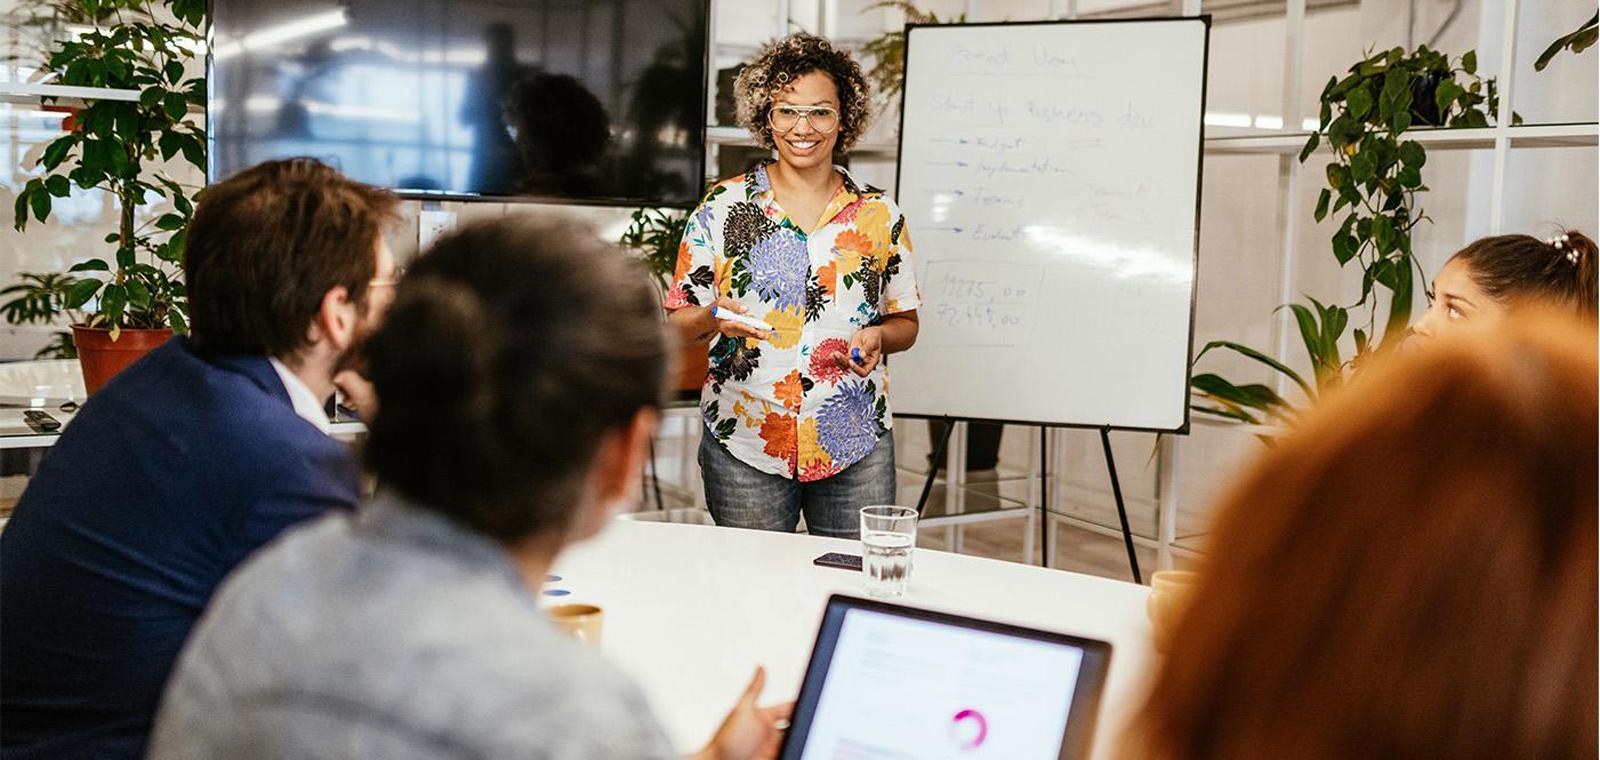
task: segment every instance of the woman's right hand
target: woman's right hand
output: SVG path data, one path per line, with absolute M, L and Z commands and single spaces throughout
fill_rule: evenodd
M 716 331 L 727 337 L 740 338 L 752 338 L 764 340 L 770 335 L 767 331 L 734 321 L 718 319 L 711 315 L 712 308 L 723 308 L 738 314 L 745 314 L 747 310 L 745 306 L 736 300 L 725 296 L 720 298 L 710 307 L 705 307 L 707 316 L 713 320 Z

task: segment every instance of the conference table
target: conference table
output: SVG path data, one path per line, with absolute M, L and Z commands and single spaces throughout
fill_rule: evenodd
M 604 609 L 602 651 L 640 684 L 675 745 L 686 752 L 698 749 L 712 734 L 759 664 L 769 670 L 764 702 L 788 701 L 797 694 L 827 599 L 833 593 L 863 596 L 861 573 L 812 565 L 813 558 L 828 552 L 860 553 L 859 541 L 618 518 L 596 539 L 569 550 L 559 561 L 543 598 L 550 603 L 591 603 Z M 904 604 L 1110 641 L 1114 647 L 1094 741 L 1094 757 L 1109 757 L 1123 725 L 1139 703 L 1153 656 L 1145 601 L 1150 589 L 1127 582 L 918 548 Z M 0 367 L 0 449 L 35 449 L 52 446 L 60 433 L 31 430 L 23 419 L 24 407 L 46 410 L 66 427 L 75 415 L 59 404 L 84 397 L 64 364 L 41 362 Z M 335 420 L 332 433 L 355 435 L 365 430 L 357 421 Z
M 616 518 L 599 537 L 569 550 L 558 561 L 542 597 L 548 604 L 585 603 L 603 608 L 602 652 L 640 684 L 675 746 L 686 752 L 698 749 L 710 737 L 760 663 L 769 671 L 763 702 L 789 701 L 797 695 L 828 596 L 837 593 L 863 597 L 862 573 L 812 565 L 813 558 L 830 551 L 860 554 L 860 542 L 811 536 Z M 1153 659 L 1145 601 L 1150 589 L 1129 582 L 918 548 L 904 604 L 1110 641 L 1114 647 L 1094 741 L 1094 758 L 1110 757 L 1123 725 L 1140 703 Z

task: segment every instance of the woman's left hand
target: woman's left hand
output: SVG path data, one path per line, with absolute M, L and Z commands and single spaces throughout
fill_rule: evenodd
M 882 358 L 882 329 L 878 326 L 870 326 L 859 329 L 851 338 L 848 351 L 835 353 L 833 359 L 838 366 L 848 369 L 858 376 L 866 377 L 874 370 Z M 859 352 L 860 362 L 853 361 L 851 356 Z

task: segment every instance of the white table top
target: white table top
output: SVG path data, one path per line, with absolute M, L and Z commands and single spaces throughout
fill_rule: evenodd
M 60 432 L 40 433 L 26 424 L 23 415 L 24 408 L 40 409 L 48 413 L 64 426 L 72 417 L 73 413 L 61 411 L 60 405 L 65 402 L 81 403 L 86 397 L 78 360 L 0 362 L 0 449 L 44 447 L 53 445 Z
M 78 359 L 0 362 L 0 404 L 40 408 L 55 407 L 66 401 L 82 402 L 87 396 Z
M 860 574 L 812 565 L 812 558 L 829 551 L 861 552 L 857 541 L 703 526 L 615 520 L 597 539 L 569 550 L 552 571 L 562 579 L 545 588 L 570 590 L 569 596 L 545 598 L 548 603 L 590 603 L 604 608 L 603 651 L 640 683 L 676 746 L 686 752 L 699 748 L 710 737 L 758 664 L 766 665 L 769 677 L 763 703 L 786 701 L 797 695 L 827 598 L 832 592 L 863 596 Z M 1152 656 L 1145 587 L 1096 577 L 918 548 L 905 604 L 1111 641 L 1113 652 L 1094 743 L 1094 757 L 1108 757 L 1121 729 L 1140 699 Z

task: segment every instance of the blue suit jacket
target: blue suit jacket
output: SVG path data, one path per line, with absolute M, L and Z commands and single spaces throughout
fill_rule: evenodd
M 220 581 L 251 552 L 291 525 L 334 509 L 355 509 L 359 494 L 359 470 L 349 449 L 297 415 L 279 377 L 265 357 L 199 358 L 182 339 L 173 339 L 118 375 L 91 398 L 48 454 L 0 537 L 0 746 L 6 758 L 141 758 L 163 688 L 180 648 Z

